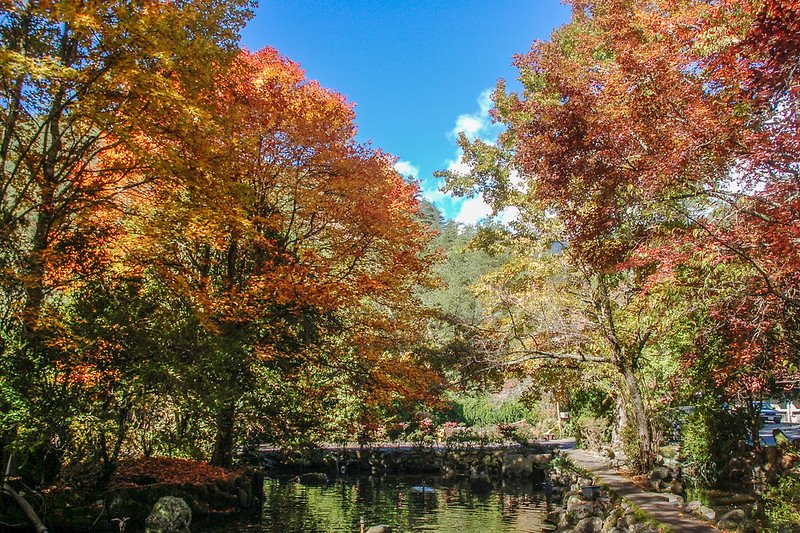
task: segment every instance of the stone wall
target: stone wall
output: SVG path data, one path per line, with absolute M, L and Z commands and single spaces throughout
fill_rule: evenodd
M 328 449 L 308 451 L 301 454 L 292 455 L 281 452 L 264 452 L 258 459 L 271 475 L 300 475 L 308 473 L 322 473 L 331 478 L 342 475 L 425 474 L 448 476 L 464 476 L 473 479 L 531 479 L 540 481 L 544 479 L 544 469 L 553 457 L 553 452 L 543 448 L 514 447 L 504 448 L 446 448 L 415 447 L 403 448 Z

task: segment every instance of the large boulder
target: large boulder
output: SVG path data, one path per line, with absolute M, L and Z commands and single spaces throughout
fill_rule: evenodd
M 366 532 L 367 533 L 390 533 L 392 532 L 392 528 L 390 526 L 386 525 L 377 525 L 369 528 Z
M 650 473 L 649 478 L 652 481 L 663 481 L 667 482 L 671 480 L 673 476 L 672 471 L 668 467 L 662 466 L 655 466 Z
M 741 509 L 735 509 L 723 515 L 720 519 L 717 525 L 720 529 L 733 531 L 738 529 L 742 525 L 746 518 L 746 512 Z
M 146 520 L 145 527 L 146 533 L 188 533 L 191 520 L 191 509 L 185 500 L 171 496 L 164 496 L 157 501 Z
M 588 517 L 579 521 L 575 526 L 573 531 L 576 533 L 600 533 L 603 528 L 603 520 L 598 517 Z

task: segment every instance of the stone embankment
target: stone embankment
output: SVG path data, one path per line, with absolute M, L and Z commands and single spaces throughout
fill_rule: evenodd
M 156 482 L 133 486 L 117 487 L 108 494 L 108 515 L 112 521 L 129 521 L 129 525 L 141 527 L 156 503 L 166 497 L 171 497 L 184 501 L 195 520 L 217 519 L 236 516 L 247 510 L 255 509 L 260 505 L 263 494 L 264 476 L 256 472 L 232 472 L 228 477 L 202 482 Z
M 258 459 L 270 475 L 283 476 L 297 476 L 300 481 L 311 482 L 324 482 L 321 473 L 329 480 L 342 475 L 381 475 L 426 474 L 449 477 L 462 476 L 474 480 L 513 479 L 530 479 L 543 482 L 545 468 L 554 456 L 554 452 L 542 447 L 460 448 L 409 447 L 405 448 L 326 449 L 307 451 L 298 455 L 292 455 L 277 451 L 263 452 Z
M 548 479 L 551 485 L 552 509 L 548 514 L 547 522 L 552 526 L 552 531 L 583 533 L 658 533 L 659 526 L 645 513 L 628 501 L 609 491 L 606 487 L 597 484 L 599 480 L 582 470 L 575 467 L 571 461 L 559 458 L 551 463 L 547 471 Z

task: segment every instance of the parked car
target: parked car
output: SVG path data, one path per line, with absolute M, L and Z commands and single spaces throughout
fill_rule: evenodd
M 760 402 L 754 402 L 754 406 L 759 413 L 761 420 L 765 423 L 771 423 L 778 424 L 782 422 L 782 414 L 776 410 L 772 408 L 768 407 L 764 404 Z
M 752 404 L 754 409 L 758 414 L 762 423 L 769 424 L 773 423 L 778 424 L 782 422 L 782 414 L 778 411 L 772 408 L 766 403 L 762 401 L 753 401 Z M 730 410 L 733 406 L 724 403 L 725 410 Z

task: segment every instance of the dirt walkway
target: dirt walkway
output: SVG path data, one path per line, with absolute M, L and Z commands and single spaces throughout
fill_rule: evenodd
M 645 491 L 620 474 L 610 466 L 605 458 L 583 450 L 572 449 L 563 451 L 580 467 L 591 472 L 614 492 L 624 498 L 649 515 L 655 520 L 671 528 L 677 533 L 718 533 L 719 530 L 695 517 L 681 512 L 677 506 L 668 503 L 665 495 L 657 493 Z

